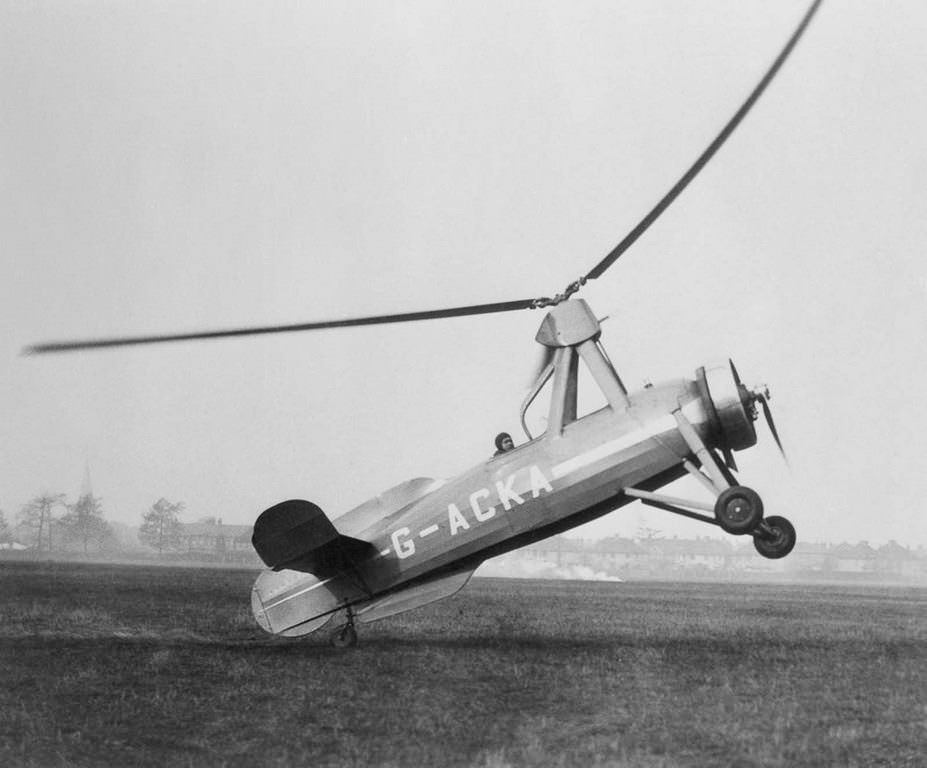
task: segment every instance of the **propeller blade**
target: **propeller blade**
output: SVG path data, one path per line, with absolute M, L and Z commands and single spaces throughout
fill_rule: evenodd
M 789 461 L 778 434 L 772 415 L 771 410 L 765 397 L 761 395 L 757 395 L 755 399 L 761 403 L 764 414 L 767 424 L 780 451 L 786 464 L 789 465 Z
M 706 165 L 734 131 L 762 94 L 779 70 L 799 40 L 820 5 L 821 0 L 814 0 L 794 32 L 769 69 L 745 101 L 702 154 L 661 200 L 656 205 L 625 237 L 611 252 L 586 274 L 586 279 L 595 279 L 602 275 L 656 220 L 672 203 Z
M 373 316 L 297 324 L 206 331 L 172 334 L 106 338 L 42 343 L 26 347 L 22 353 L 28 355 L 170 342 L 292 332 L 406 322 L 512 311 L 534 307 L 534 299 L 521 300 L 407 313 Z
M 725 446 L 723 450 L 723 456 L 725 461 L 725 465 L 732 471 L 737 473 L 738 468 L 733 452 L 729 447 Z

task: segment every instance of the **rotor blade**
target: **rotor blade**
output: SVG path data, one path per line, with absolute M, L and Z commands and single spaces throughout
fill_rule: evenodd
M 42 343 L 26 347 L 23 354 L 37 354 L 205 339 L 302 331 L 403 322 L 512 311 L 537 307 L 537 299 L 523 299 L 514 301 L 390 315 L 384 315 L 309 323 L 148 336 L 122 337 Z M 814 0 L 796 30 L 765 75 L 744 103 L 709 146 L 675 185 L 620 243 L 586 275 L 584 279 L 595 279 L 605 272 L 650 226 L 688 185 L 719 149 L 748 112 L 778 71 L 800 38 L 822 0 Z
M 742 105 L 717 136 L 689 169 L 657 204 L 628 234 L 608 255 L 586 274 L 586 279 L 595 279 L 602 275 L 654 222 L 672 203 L 710 160 L 739 124 L 762 94 L 789 55 L 810 22 L 822 0 L 814 0 L 793 34 L 769 69 Z
M 28 355 L 136 345 L 143 345 L 170 342 L 316 330 L 404 322 L 513 311 L 534 307 L 534 298 L 513 301 L 398 314 L 382 315 L 298 324 L 242 328 L 161 335 L 135 336 L 40 343 L 25 348 L 22 353 Z
M 771 410 L 765 397 L 761 396 L 757 396 L 756 399 L 761 403 L 766 421 L 776 443 L 787 465 L 789 464 L 787 456 L 780 439 L 772 417 Z

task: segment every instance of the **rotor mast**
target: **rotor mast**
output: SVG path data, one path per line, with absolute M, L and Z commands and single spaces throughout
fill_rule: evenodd
M 527 435 L 531 436 L 526 424 L 526 411 L 548 380 L 553 376 L 553 386 L 548 417 L 548 431 L 555 436 L 562 435 L 565 426 L 577 419 L 578 370 L 580 359 L 584 363 L 611 408 L 616 411 L 626 410 L 630 403 L 627 391 L 600 344 L 601 325 L 584 299 L 562 300 L 554 305 L 544 318 L 536 335 L 536 341 L 552 351 L 552 359 L 542 372 L 522 406 L 520 419 Z

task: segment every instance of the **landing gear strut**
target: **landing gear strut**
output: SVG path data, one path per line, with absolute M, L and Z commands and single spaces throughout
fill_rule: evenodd
M 330 637 L 330 643 L 337 648 L 348 648 L 355 647 L 358 641 L 358 637 L 354 622 L 354 614 L 352 609 L 349 605 L 346 609 L 347 619 L 346 623 L 342 625 L 334 631 Z
M 686 471 L 706 487 L 717 498 L 713 504 L 676 498 L 626 486 L 622 491 L 625 495 L 640 499 L 642 503 L 690 518 L 717 525 L 732 535 L 753 535 L 755 547 L 759 554 L 769 559 L 778 559 L 790 554 L 796 542 L 795 529 L 787 519 L 777 516 L 763 517 L 763 503 L 756 491 L 738 484 L 729 469 L 705 444 L 681 411 L 677 410 L 673 413 L 682 436 L 702 467 L 684 458 L 682 464 Z

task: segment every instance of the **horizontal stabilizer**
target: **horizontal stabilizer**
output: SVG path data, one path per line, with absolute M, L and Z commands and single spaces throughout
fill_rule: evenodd
M 275 570 L 286 569 L 310 572 L 320 577 L 346 570 L 374 552 L 373 546 L 368 542 L 340 534 L 322 510 L 312 502 L 301 500 L 289 500 L 270 507 L 259 516 L 254 526 L 252 544 L 265 564 Z
M 299 636 L 308 634 L 324 626 L 344 604 L 356 602 L 368 596 L 354 581 L 344 574 L 321 579 L 313 574 L 290 570 L 263 571 L 257 579 L 252 590 L 252 611 L 257 622 L 266 632 L 286 636 Z
M 428 581 L 372 600 L 355 579 L 344 573 L 322 578 L 310 573 L 284 569 L 279 571 L 265 570 L 258 577 L 252 590 L 252 611 L 257 622 L 266 632 L 289 637 L 306 635 L 323 627 L 335 613 L 349 605 L 353 605 L 357 621 L 368 623 L 404 612 L 453 595 L 467 584 L 474 571 L 470 570 Z
M 474 571 L 468 570 L 407 588 L 358 606 L 355 612 L 358 621 L 368 623 L 404 612 L 453 595 L 467 584 Z

